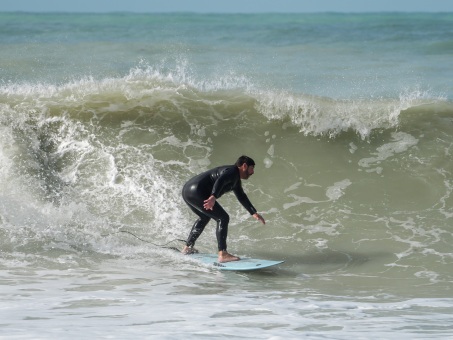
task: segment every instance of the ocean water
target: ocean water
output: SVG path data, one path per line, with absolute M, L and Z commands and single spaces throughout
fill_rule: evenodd
M 2 339 L 156 338 L 319 339 L 348 339 L 453 338 L 453 195 L 453 14 L 274 14 L 254 15 L 174 14 L 48 14 L 0 13 L 0 322 Z M 264 226 L 249 216 L 232 195 L 225 195 L 220 202 L 230 214 L 229 251 L 237 255 L 285 260 L 279 267 L 250 273 L 219 272 L 165 247 L 181 248 L 195 217 L 184 204 L 179 191 L 188 178 L 210 167 L 232 163 L 243 153 L 256 159 L 256 174 L 243 184 L 247 194 L 267 222 Z M 203 252 L 216 252 L 215 225 L 211 221 L 196 245 Z

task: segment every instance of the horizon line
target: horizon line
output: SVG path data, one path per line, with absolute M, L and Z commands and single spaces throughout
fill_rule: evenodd
M 310 14 L 378 14 L 382 13 L 391 14 L 444 14 L 453 14 L 453 11 L 405 11 L 393 10 L 371 11 L 305 11 L 301 12 L 269 11 L 255 12 L 249 11 L 245 12 L 225 11 L 219 12 L 189 11 L 132 11 L 128 10 L 106 11 L 67 11 L 45 10 L 34 10 L 30 11 L 18 10 L 0 10 L 0 13 L 12 13 L 35 14 L 237 14 Z

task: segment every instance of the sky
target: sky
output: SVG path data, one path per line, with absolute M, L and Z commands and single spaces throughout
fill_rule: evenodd
M 418 12 L 453 12 L 453 1 L 449 0 L 78 0 L 74 1 L 60 0 L 0 0 L 0 11 L 51 12 L 129 12 L 146 13 L 179 12 L 216 13 L 252 13 L 275 12 L 299 13 L 310 12 Z

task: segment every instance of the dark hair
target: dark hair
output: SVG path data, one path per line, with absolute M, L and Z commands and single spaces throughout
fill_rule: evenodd
M 247 165 L 248 166 L 255 166 L 255 163 L 253 159 L 247 156 L 244 155 L 239 157 L 235 164 L 237 167 L 241 167 L 245 162 Z

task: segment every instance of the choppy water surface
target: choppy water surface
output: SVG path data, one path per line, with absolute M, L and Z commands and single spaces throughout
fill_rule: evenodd
M 258 15 L 2 14 L 0 22 L 0 40 L 5 48 L 0 51 L 0 215 L 1 320 L 3 338 L 79 338 L 81 331 L 88 338 L 204 337 L 259 338 L 369 338 L 442 338 L 451 337 L 452 309 L 452 169 L 453 135 L 451 14 Z M 243 153 L 257 160 L 256 173 L 244 186 L 252 202 L 268 221 L 264 227 L 249 217 L 231 194 L 221 198 L 221 204 L 232 214 L 228 249 L 237 255 L 286 260 L 280 267 L 251 273 L 224 273 L 197 263 L 161 245 L 180 248 L 195 218 L 184 205 L 179 190 L 191 176 L 212 166 L 231 164 Z M 215 228 L 211 223 L 196 245 L 204 252 L 215 252 Z

